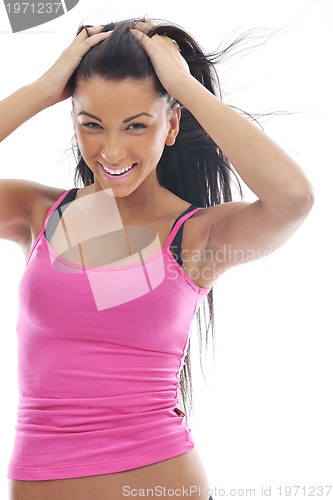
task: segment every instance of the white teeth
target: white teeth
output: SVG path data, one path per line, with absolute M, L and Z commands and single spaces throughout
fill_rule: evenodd
M 133 166 L 133 164 L 128 167 L 127 167 L 120 169 L 115 170 L 111 169 L 108 168 L 103 165 L 104 170 L 111 174 L 116 175 L 122 174 L 126 172 L 132 168 Z

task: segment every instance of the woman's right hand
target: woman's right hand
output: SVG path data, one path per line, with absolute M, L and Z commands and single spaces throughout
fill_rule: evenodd
M 84 55 L 95 45 L 106 39 L 113 31 L 101 32 L 102 26 L 95 26 L 84 29 L 79 33 L 71 44 L 63 51 L 58 59 L 48 71 L 44 74 L 35 82 L 51 105 L 58 103 L 66 99 L 71 95 L 68 82 L 73 73 L 80 63 Z M 86 29 L 89 31 L 89 38 L 87 34 Z

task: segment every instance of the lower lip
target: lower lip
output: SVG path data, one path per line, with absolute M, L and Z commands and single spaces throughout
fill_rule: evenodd
M 107 181 L 111 181 L 110 180 L 114 183 L 118 183 L 123 181 L 123 180 L 128 178 L 137 167 L 138 165 L 136 164 L 128 171 L 123 174 L 118 175 L 114 175 L 110 174 L 104 169 L 102 165 L 98 163 L 102 172 L 103 172 L 104 176 L 104 177 Z

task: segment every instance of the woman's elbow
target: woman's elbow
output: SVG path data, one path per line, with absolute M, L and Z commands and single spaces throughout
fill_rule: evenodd
M 308 215 L 312 208 L 314 204 L 315 200 L 315 196 L 314 189 L 312 185 L 308 180 L 300 185 L 290 193 L 289 193 L 287 206 L 289 206 L 287 211 L 287 215 L 292 218 L 304 218 Z

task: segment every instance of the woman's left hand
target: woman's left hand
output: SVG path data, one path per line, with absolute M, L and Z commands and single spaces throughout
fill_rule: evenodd
M 139 29 L 131 29 L 132 33 L 135 37 L 142 45 L 149 58 L 162 85 L 171 96 L 177 99 L 177 89 L 181 89 L 182 82 L 190 76 L 191 77 L 189 68 L 187 63 L 180 53 L 178 45 L 169 37 L 161 35 L 155 35 L 151 38 Z

